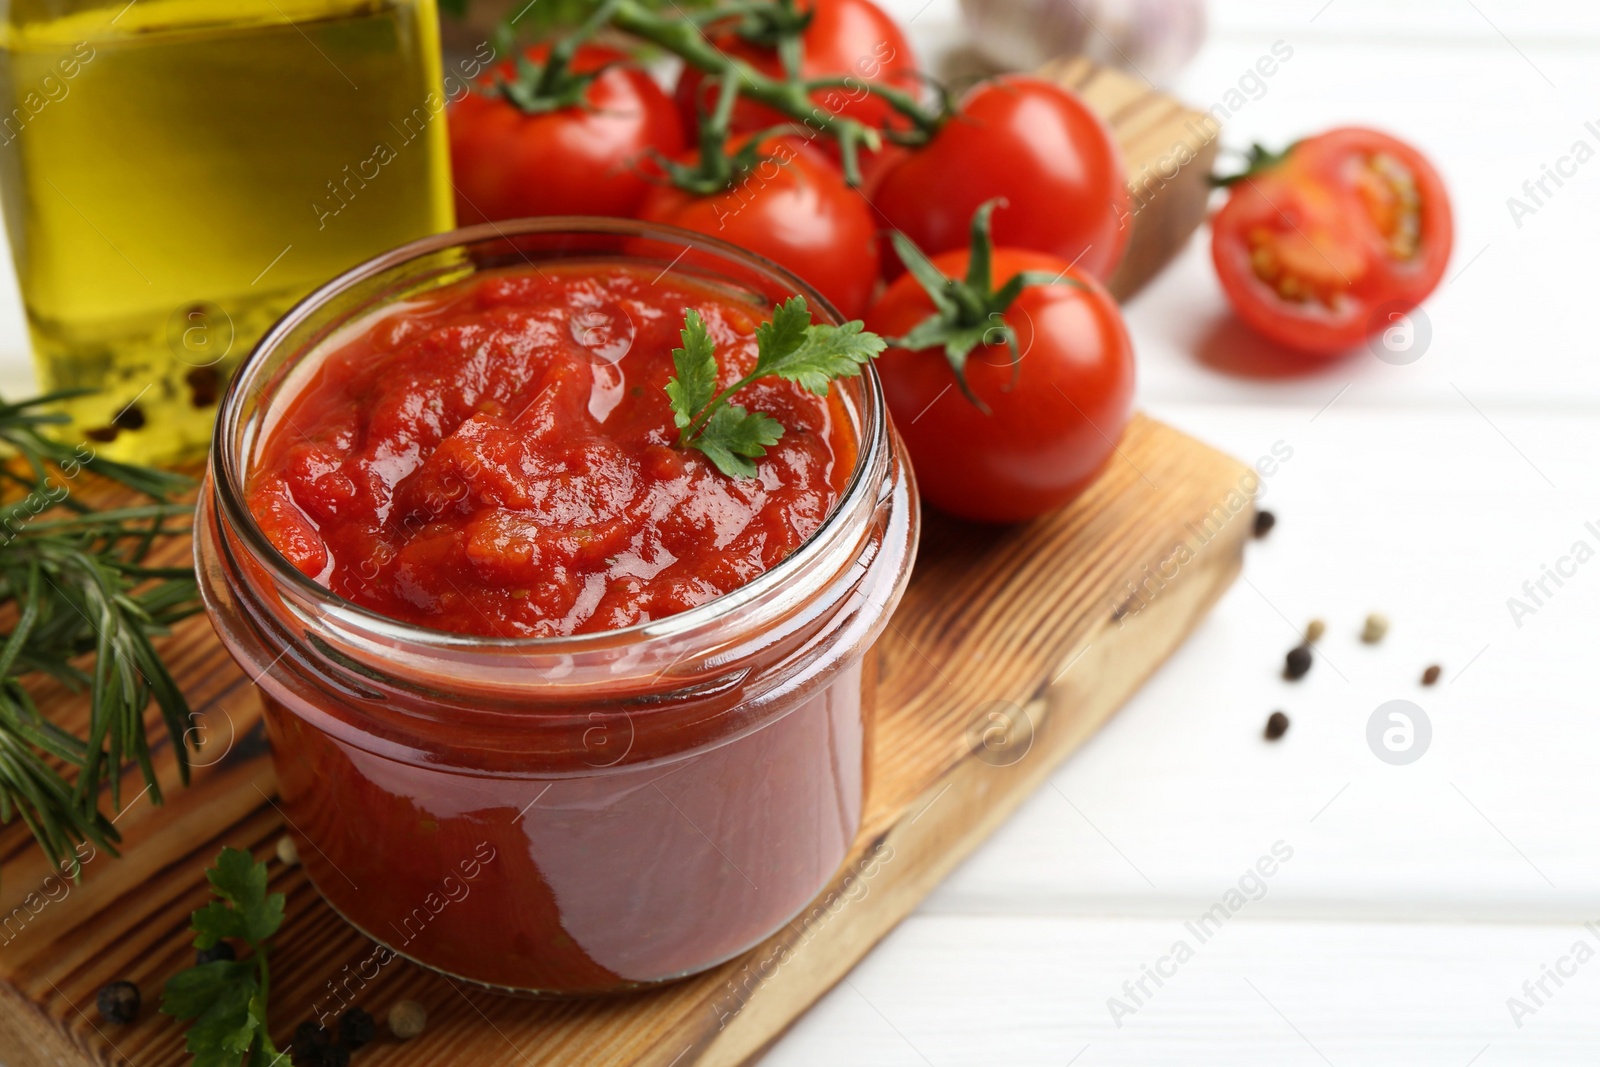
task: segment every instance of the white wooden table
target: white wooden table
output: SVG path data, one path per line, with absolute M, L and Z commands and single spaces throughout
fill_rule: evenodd
M 1294 453 L 1263 490 L 1280 526 L 1250 550 L 1244 575 L 1190 642 L 1094 741 L 765 1057 L 768 1067 L 935 1065 L 1433 1065 L 1592 1064 L 1600 1058 L 1600 942 L 1600 827 L 1599 558 L 1585 564 L 1518 626 L 1506 604 L 1581 540 L 1600 551 L 1600 412 L 1600 272 L 1600 158 L 1585 165 L 1519 229 L 1505 203 L 1581 139 L 1600 149 L 1584 122 L 1600 119 L 1600 5 L 1574 0 L 1214 0 L 1211 40 L 1174 88 L 1201 108 L 1216 102 L 1278 39 L 1295 54 L 1227 126 L 1226 144 L 1277 143 L 1339 123 L 1378 124 L 1420 144 L 1447 176 L 1457 209 L 1458 248 L 1448 281 L 1426 306 L 1434 337 L 1421 360 L 1397 367 L 1363 354 L 1304 377 L 1260 381 L 1213 369 L 1254 342 L 1232 326 L 1210 266 L 1205 233 L 1128 311 L 1140 358 L 1140 403 L 1153 413 L 1248 460 L 1285 445 Z M 1405 767 L 1382 763 L 1367 746 L 1367 721 L 1379 704 L 1400 697 L 1422 706 L 1434 729 L 1427 754 Z M 1278 843 L 1293 852 L 1203 944 L 1189 928 Z M 0 282 L 0 387 L 16 395 L 30 376 L 10 278 Z M 960 36 L 952 0 L 892 0 L 925 48 Z M 1310 617 L 1328 621 L 1322 656 L 1300 685 L 1280 680 L 1281 657 Z M 1357 641 L 1362 617 L 1375 609 L 1392 618 L 1391 635 L 1375 648 Z M 1267 713 L 1283 708 L 1293 725 L 1276 745 L 1260 739 Z M 1439 686 L 1423 690 L 1417 678 L 1434 661 L 1445 667 Z M 1180 963 L 1168 956 L 1181 939 L 1194 951 Z M 1534 1010 L 1513 1017 L 1511 996 Z

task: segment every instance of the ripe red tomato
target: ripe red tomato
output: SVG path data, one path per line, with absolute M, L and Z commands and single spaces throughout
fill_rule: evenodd
M 800 38 L 803 51 L 800 73 L 806 79 L 834 76 L 881 82 L 914 92 L 919 84 L 915 59 L 909 44 L 896 22 L 870 0 L 798 0 L 799 10 L 811 12 L 811 20 Z M 814 91 L 812 99 L 831 111 L 843 114 L 870 126 L 881 127 L 890 119 L 892 108 L 880 98 L 854 85 Z M 712 31 L 708 38 L 725 54 L 744 60 L 766 75 L 782 77 L 782 66 L 775 48 L 749 43 L 728 30 Z M 707 86 L 704 73 L 690 66 L 680 78 L 675 96 L 686 129 L 695 129 L 701 107 L 709 111 L 714 104 L 715 86 Z M 792 121 L 788 117 L 752 100 L 742 99 L 736 103 L 731 125 L 733 132 L 754 132 Z
M 685 148 L 684 132 L 672 101 L 644 71 L 618 63 L 627 57 L 613 49 L 585 45 L 578 50 L 570 69 L 581 74 L 604 68 L 587 87 L 584 105 L 527 114 L 493 87 L 492 78 L 480 80 L 480 90 L 464 96 L 449 108 L 448 123 L 458 218 L 461 224 L 539 215 L 632 215 L 649 187 L 636 168 L 648 149 L 672 156 Z M 516 79 L 515 65 L 508 62 L 496 69 L 501 78 Z M 540 62 L 549 50 L 545 45 L 528 50 L 529 57 Z
M 928 255 L 966 247 L 969 221 L 980 204 L 997 197 L 1003 201 L 992 217 L 996 246 L 1031 249 L 1055 255 L 1103 281 L 1119 263 L 1129 235 L 1129 198 L 1121 152 L 1107 128 L 1079 98 L 1062 87 L 1038 78 L 1017 75 L 980 83 L 961 102 L 958 111 L 925 146 L 910 152 L 878 181 L 873 201 L 890 225 L 907 235 Z M 885 265 L 891 276 L 899 275 L 898 258 L 885 254 Z
M 1005 343 L 981 344 L 968 355 L 964 370 L 971 391 L 991 409 L 986 413 L 964 396 L 943 350 L 891 348 L 875 361 L 894 422 L 908 448 L 922 497 L 947 513 L 978 521 L 1015 523 L 1060 507 L 1083 490 L 1110 456 L 1131 415 L 1134 375 L 1132 347 L 1117 304 L 1089 274 L 1052 255 L 1003 247 L 993 252 L 993 277 L 997 286 L 1022 271 L 1041 271 L 1080 283 L 1028 286 L 1002 315 L 1015 332 L 1021 357 L 1013 380 L 1012 352 Z M 902 336 L 935 312 L 933 303 L 914 277 L 905 273 L 877 299 L 866 318 L 866 328 L 888 337 Z M 967 269 L 969 252 L 957 251 L 932 258 L 946 277 L 961 278 Z
M 798 137 L 770 138 L 762 144 L 763 161 L 723 192 L 700 196 L 666 184 L 652 187 L 637 214 L 644 221 L 673 225 L 723 239 L 780 264 L 813 285 L 849 320 L 864 313 L 878 276 L 878 251 L 871 209 L 822 154 Z M 732 139 L 729 150 L 737 150 L 748 137 Z M 691 163 L 696 157 L 690 152 L 682 161 Z
M 1314 356 L 1345 352 L 1390 325 L 1393 317 L 1414 307 L 1438 286 L 1454 244 L 1450 197 L 1438 173 L 1417 150 L 1383 132 L 1343 127 L 1298 143 L 1286 156 L 1239 181 L 1212 223 L 1212 255 L 1222 285 L 1239 317 L 1260 334 L 1285 346 Z

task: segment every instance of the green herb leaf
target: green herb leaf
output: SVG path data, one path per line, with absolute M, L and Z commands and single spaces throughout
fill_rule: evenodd
M 278 931 L 284 917 L 284 893 L 267 893 L 267 865 L 256 862 L 248 852 L 226 847 L 206 875 L 217 898 L 195 912 L 190 920 L 197 948 L 210 948 L 223 938 L 236 938 L 248 943 L 254 957 L 235 961 L 219 960 L 188 968 L 171 978 L 163 989 L 161 1011 L 176 1018 L 193 1020 L 186 1037 L 186 1047 L 199 1067 L 237 1067 L 248 1052 L 250 1064 L 268 1064 L 282 1059 L 268 1036 L 267 999 L 268 986 L 267 939 Z
M 796 295 L 775 309 L 771 319 L 757 327 L 757 360 L 753 371 L 719 393 L 715 391 L 719 372 L 713 344 L 697 311 L 686 309 L 681 348 L 672 350 L 676 375 L 665 385 L 679 432 L 679 447 L 699 449 L 725 474 L 735 477 L 755 477 L 755 460 L 780 439 L 785 429 L 776 419 L 729 402 L 731 396 L 758 379 L 774 377 L 797 384 L 815 394 L 825 396 L 833 379 L 860 375 L 862 366 L 887 348 L 879 336 L 865 331 L 860 320 L 840 326 L 813 324 L 805 299 Z
M 267 894 L 267 866 L 256 862 L 248 852 L 226 847 L 207 876 L 215 894 L 221 898 L 193 916 L 192 925 L 197 935 L 196 948 L 210 948 L 221 937 L 238 937 L 254 945 L 275 934 L 283 919 L 285 899 L 283 893 Z M 214 933 L 202 926 L 202 914 L 225 911 L 236 917 L 231 930 Z
M 739 405 L 725 404 L 714 411 L 692 446 L 703 452 L 723 472 L 735 477 L 753 478 L 758 473 L 752 460 L 765 454 L 766 447 L 776 444 L 784 432 L 783 426 L 764 412 L 749 413 Z
M 676 375 L 664 387 L 671 401 L 675 424 L 681 430 L 688 428 L 697 414 L 709 404 L 715 395 L 718 369 L 714 348 L 700 315 L 692 309 L 685 309 L 685 325 L 680 334 L 683 347 L 672 350 Z
M 840 326 L 813 325 L 804 298 L 796 296 L 775 310 L 772 320 L 758 328 L 758 360 L 754 374 L 758 377 L 772 375 L 797 383 L 817 395 L 827 395 L 832 379 L 859 375 L 861 367 L 887 348 L 883 339 L 875 334 L 863 332 L 863 322 L 857 321 Z

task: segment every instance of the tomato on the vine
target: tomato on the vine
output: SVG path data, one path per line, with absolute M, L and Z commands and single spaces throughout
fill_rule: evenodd
M 799 137 L 763 138 L 756 164 L 722 189 L 704 195 L 663 183 L 651 188 L 637 214 L 644 221 L 673 225 L 723 239 L 776 262 L 815 286 L 847 319 L 858 318 L 866 308 L 878 276 L 878 251 L 871 209 L 821 153 Z M 728 147 L 735 154 L 751 140 L 748 136 L 733 138 Z M 686 165 L 699 158 L 693 152 L 681 158 Z
M 881 82 L 913 93 L 919 84 L 916 62 L 907 39 L 895 21 L 871 0 L 795 0 L 794 11 L 810 19 L 798 37 L 802 56 L 798 74 L 805 79 L 830 78 L 853 79 L 850 84 L 815 90 L 811 98 L 829 110 L 879 128 L 892 121 L 892 107 L 881 98 L 862 89 L 860 82 Z M 724 54 L 742 60 L 768 76 L 783 77 L 783 65 L 776 46 L 747 41 L 726 24 L 710 29 L 709 38 Z M 681 76 L 674 94 L 686 128 L 693 129 L 702 109 L 709 110 L 715 90 L 703 73 L 690 66 Z M 733 132 L 753 132 L 794 120 L 756 101 L 742 100 L 736 106 L 731 125 Z
M 986 236 L 974 232 L 974 250 L 949 252 L 917 263 L 880 295 L 866 317 L 866 328 L 896 341 L 875 363 L 895 425 L 906 444 L 923 498 L 946 513 L 981 522 L 1023 521 L 1059 507 L 1081 493 L 1112 454 L 1131 414 L 1134 377 L 1132 346 L 1117 305 L 1095 278 L 1061 258 L 1030 250 L 988 247 Z M 935 303 L 929 289 L 946 294 L 944 307 Z M 974 223 L 975 232 L 988 222 L 981 213 Z
M 1252 169 L 1234 181 L 1231 196 L 1212 221 L 1212 255 L 1222 286 L 1240 318 L 1263 336 L 1298 351 L 1321 356 L 1340 354 L 1390 326 L 1432 292 L 1444 273 L 1454 241 L 1450 200 L 1437 170 L 1415 148 L 1386 134 L 1367 129 L 1340 128 L 1303 141 L 1276 157 L 1257 151 Z
M 930 255 L 962 248 L 966 243 L 968 222 L 981 204 L 997 197 L 1003 200 L 993 217 L 994 241 L 1001 247 L 1032 249 L 1056 256 L 1103 281 L 1120 261 L 1130 233 L 1129 197 L 1121 152 L 1106 126 L 1073 92 L 1040 78 L 1012 74 L 979 84 L 964 97 L 957 109 L 926 145 L 910 151 L 879 180 L 872 199 L 889 223 Z M 898 264 L 885 257 L 885 268 L 898 275 Z
M 508 61 L 449 109 L 448 124 L 458 219 L 462 224 L 539 215 L 631 215 L 649 188 L 637 168 L 651 150 L 671 156 L 686 146 L 682 124 L 671 100 L 646 72 L 628 65 L 622 52 L 598 46 L 581 45 L 557 85 L 560 100 L 538 100 L 531 111 L 514 101 L 510 85 L 523 84 L 530 95 L 539 92 L 536 75 L 550 57 L 548 44 L 528 49 L 523 67 Z

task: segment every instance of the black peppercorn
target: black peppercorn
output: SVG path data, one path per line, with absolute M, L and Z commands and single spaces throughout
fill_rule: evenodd
M 321 1064 L 321 1054 L 333 1046 L 332 1034 L 325 1028 L 312 1020 L 301 1023 L 295 1030 L 290 1046 L 290 1050 L 296 1064 L 307 1067 Z
M 236 960 L 236 953 L 231 943 L 224 941 L 219 941 L 209 948 L 196 950 L 196 966 L 203 965 L 221 960 L 230 961 Z
M 106 1022 L 117 1025 L 127 1025 L 133 1023 L 138 1017 L 141 1005 L 141 995 L 139 989 L 134 983 L 127 981 L 115 981 L 104 986 L 97 995 L 97 1006 L 99 1014 Z
M 1286 733 L 1289 726 L 1289 719 L 1283 711 L 1275 711 L 1269 716 L 1264 731 L 1264 738 L 1270 741 L 1275 741 L 1281 738 Z
M 1253 536 L 1258 539 L 1263 538 L 1272 530 L 1276 523 L 1276 518 L 1274 513 L 1268 510 L 1260 510 L 1255 513 L 1253 524 Z
M 360 1008 L 351 1008 L 341 1016 L 338 1027 L 339 1043 L 351 1051 L 361 1048 L 373 1039 L 376 1033 L 376 1023 L 370 1014 Z
M 1312 666 L 1313 656 L 1310 646 L 1303 644 L 1290 650 L 1286 655 L 1284 671 L 1284 677 L 1289 680 L 1297 680 L 1306 675 Z

